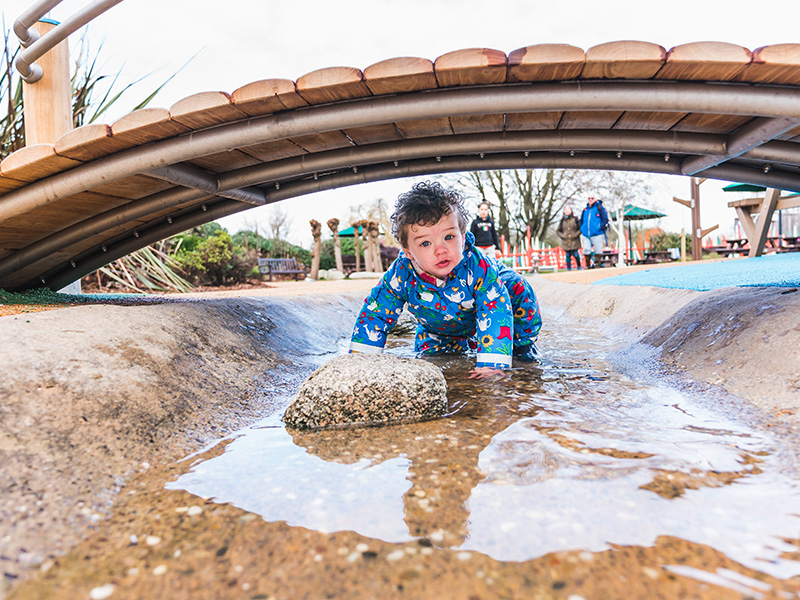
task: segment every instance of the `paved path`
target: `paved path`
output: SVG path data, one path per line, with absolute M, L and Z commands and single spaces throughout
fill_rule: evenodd
M 681 262 L 614 268 L 610 268 L 565 272 L 542 275 L 542 277 L 572 283 L 611 285 L 644 286 L 705 291 L 726 287 L 800 287 L 800 253 L 769 254 L 755 258 L 731 258 L 682 263 Z

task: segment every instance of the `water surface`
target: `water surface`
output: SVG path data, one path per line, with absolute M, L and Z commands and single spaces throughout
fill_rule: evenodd
M 277 415 L 241 433 L 220 456 L 196 462 L 191 470 L 167 486 L 244 509 L 267 520 L 327 533 L 350 531 L 385 542 L 427 541 L 432 547 L 480 552 L 500 561 L 527 561 L 558 551 L 600 552 L 619 546 L 652 546 L 665 536 L 711 547 L 745 567 L 783 579 L 800 574 L 795 547 L 789 540 L 800 537 L 800 494 L 795 475 L 782 467 L 772 437 L 721 411 L 708 399 L 660 382 L 639 383 L 620 373 L 610 361 L 608 340 L 590 330 L 573 326 L 551 328 L 541 337 L 542 363 L 515 368 L 508 379 L 488 382 L 467 379 L 473 361 L 463 357 L 434 357 L 447 377 L 451 416 L 431 422 L 307 433 L 285 430 Z M 395 339 L 387 351 L 412 356 L 410 340 Z M 720 576 L 688 572 L 682 565 L 666 565 L 677 573 L 698 578 Z

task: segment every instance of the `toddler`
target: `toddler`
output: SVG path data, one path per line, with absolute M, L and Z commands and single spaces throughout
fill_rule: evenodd
M 468 216 L 459 193 L 444 188 L 438 183 L 425 182 L 414 185 L 410 191 L 399 196 L 391 217 L 393 234 L 402 246 L 402 251 L 367 298 L 355 324 L 350 347 L 351 352 L 383 352 L 387 333 L 406 305 L 418 322 L 414 349 L 421 354 L 477 351 L 477 365 L 471 376 L 490 377 L 512 365 L 512 355 L 521 361 L 532 362 L 537 354 L 535 343 L 541 324 L 541 318 L 535 294 L 529 282 L 511 269 L 476 249 L 472 233 L 467 232 Z

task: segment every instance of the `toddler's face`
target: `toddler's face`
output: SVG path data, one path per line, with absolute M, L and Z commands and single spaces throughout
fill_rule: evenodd
M 435 225 L 427 226 L 417 224 L 410 226 L 408 232 L 407 246 L 403 251 L 412 258 L 423 271 L 438 278 L 443 279 L 449 274 L 462 259 L 463 253 L 464 236 L 460 230 L 457 213 L 451 213 L 441 218 Z
M 479 215 L 482 219 L 486 219 L 488 217 L 489 213 L 489 207 L 485 205 L 481 205 L 479 208 Z

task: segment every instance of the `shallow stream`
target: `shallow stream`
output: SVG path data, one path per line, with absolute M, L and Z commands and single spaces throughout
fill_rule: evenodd
M 540 339 L 542 362 L 513 369 L 505 380 L 480 381 L 467 378 L 474 361 L 464 357 L 433 357 L 448 381 L 449 416 L 434 421 L 379 427 L 307 432 L 287 431 L 278 414 L 168 468 L 137 477 L 122 491 L 108 521 L 71 553 L 16 590 L 12 598 L 192 598 L 248 598 L 254 600 L 310 598 L 563 598 L 569 600 L 613 598 L 744 598 L 761 600 L 800 598 L 800 488 L 796 471 L 775 437 L 754 423 L 732 398 L 711 396 L 668 375 L 649 372 L 634 354 L 617 355 L 611 341 L 594 331 L 546 314 L 548 326 Z M 288 405 L 300 382 L 296 373 L 263 392 Z M 334 353 L 298 356 L 298 371 L 309 371 L 345 349 L 345 340 Z M 410 339 L 391 338 L 388 353 L 413 355 Z
M 613 366 L 608 340 L 584 328 L 572 326 L 549 330 L 539 342 L 544 351 L 541 364 L 516 368 L 508 379 L 490 382 L 468 379 L 469 358 L 434 358 L 447 376 L 451 416 L 436 421 L 376 428 L 307 433 L 285 430 L 277 414 L 228 443 L 224 454 L 195 462 L 190 471 L 167 486 L 259 515 L 266 520 L 326 533 L 353 531 L 365 537 L 395 543 L 425 540 L 434 548 L 479 552 L 499 561 L 529 561 L 557 551 L 602 552 L 620 546 L 651 546 L 665 536 L 712 548 L 745 567 L 783 580 L 800 574 L 797 547 L 791 540 L 800 536 L 800 490 L 795 474 L 782 467 L 774 439 L 715 410 L 709 399 L 659 383 L 636 383 Z M 666 564 L 665 570 L 758 595 L 766 589 L 745 577 Z M 388 352 L 413 356 L 410 340 L 394 340 Z

